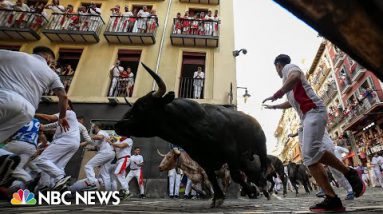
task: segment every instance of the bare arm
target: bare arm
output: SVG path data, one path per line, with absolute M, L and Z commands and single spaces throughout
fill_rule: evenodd
M 274 105 L 262 105 L 267 109 L 287 109 L 292 107 L 290 103 L 287 101 L 285 102 L 280 104 Z
M 67 95 L 64 89 L 65 88 L 57 88 L 52 90 L 54 91 L 54 92 L 59 99 L 58 105 L 59 109 L 59 118 L 58 120 L 60 127 L 64 129 L 64 131 L 66 131 L 70 129 L 68 122 L 66 118 L 66 112 L 68 104 L 68 100 Z
M 263 102 L 264 103 L 269 100 L 270 100 L 273 102 L 278 99 L 282 98 L 284 94 L 293 89 L 300 79 L 301 71 L 297 70 L 294 70 L 290 72 L 287 79 L 283 85 L 274 95 L 270 97 L 265 99 Z
M 53 122 L 54 122 L 58 121 L 59 117 L 58 119 L 56 115 L 52 115 L 44 114 L 37 113 L 36 112 L 35 117 L 39 119 L 45 120 L 52 123 Z
M 103 140 L 104 138 L 104 136 L 102 135 L 95 135 L 91 138 L 94 140 Z

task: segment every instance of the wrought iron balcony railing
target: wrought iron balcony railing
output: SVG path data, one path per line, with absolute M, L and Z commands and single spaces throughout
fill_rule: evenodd
M 179 94 L 178 97 L 181 98 L 204 99 L 204 79 L 195 78 L 187 77 L 181 77 L 180 80 Z
M 38 32 L 42 27 L 46 25 L 48 21 L 47 18 L 40 13 L 34 12 L 25 12 L 21 11 L 0 9 L 0 39 L 20 40 L 31 41 L 40 39 Z
M 106 29 L 104 33 L 105 38 L 111 43 L 134 44 L 155 44 L 155 37 L 158 26 L 158 19 L 156 16 L 146 17 L 138 17 L 116 16 L 110 16 L 110 19 L 107 25 Z
M 171 41 L 173 45 L 187 46 L 210 47 L 218 47 L 219 41 L 219 32 L 220 20 L 210 20 L 192 19 L 178 18 L 174 18 L 173 23 L 173 30 L 171 34 Z
M 133 92 L 134 86 L 134 77 L 125 78 L 119 77 L 118 76 L 117 81 L 115 88 L 111 88 L 114 87 L 112 83 L 111 83 L 108 94 L 109 97 L 131 97 Z
M 83 15 L 79 14 L 62 14 L 54 13 L 51 17 L 43 32 L 51 41 L 58 42 L 99 42 L 99 34 L 104 24 L 104 22 L 100 15 L 86 14 Z

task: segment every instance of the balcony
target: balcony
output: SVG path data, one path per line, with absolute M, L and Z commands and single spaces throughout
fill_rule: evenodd
M 330 84 L 327 90 L 328 91 L 325 91 L 321 97 L 321 98 L 325 104 L 326 105 L 331 102 L 332 99 L 335 98 L 337 91 L 336 87 L 335 82 L 334 82 Z
M 189 77 L 181 77 L 180 81 L 179 96 L 177 97 L 182 98 L 202 99 L 204 99 L 204 79 L 200 79 Z
M 40 40 L 39 31 L 43 26 L 47 24 L 48 20 L 44 16 L 39 13 L 31 12 L 24 12 L 12 10 L 8 10 L 0 9 L 0 40 L 10 40 L 29 41 L 33 41 Z
M 89 15 L 67 14 L 61 14 L 53 13 L 48 23 L 43 31 L 46 37 L 53 42 L 60 42 L 83 43 L 95 43 L 99 42 L 99 34 L 104 23 L 103 19 L 98 15 Z
M 203 4 L 218 5 L 220 2 L 220 0 L 180 0 L 180 2 L 187 3 Z
M 110 43 L 124 44 L 145 45 L 151 45 L 156 43 L 155 37 L 156 33 L 158 24 L 157 23 L 158 21 L 156 17 L 154 18 L 133 17 L 115 16 L 111 16 L 108 24 L 104 33 L 106 40 Z M 140 30 L 136 27 L 142 23 L 146 26 L 145 30 Z
M 173 31 L 170 36 L 172 45 L 177 46 L 205 47 L 216 48 L 219 44 L 219 27 L 220 21 L 208 20 L 200 20 L 190 19 L 174 18 L 173 27 Z
M 365 69 L 359 65 L 358 65 L 355 70 L 352 74 L 352 81 L 357 81 L 362 77 L 363 77 L 366 72 L 366 69 Z
M 381 108 L 383 104 L 379 97 L 376 96 L 369 99 L 370 98 L 365 98 L 361 100 L 361 104 L 356 105 L 350 112 L 348 115 L 347 120 L 347 124 L 348 124 L 345 130 L 350 129 L 354 129 L 358 126 L 357 122 L 366 123 L 371 123 L 371 121 L 375 121 L 377 118 L 378 114 L 381 114 L 382 110 Z
M 111 97 L 131 97 L 133 92 L 134 86 L 134 77 L 130 77 L 126 78 L 118 77 L 117 80 L 116 85 L 114 88 L 112 83 L 109 89 L 109 93 L 108 96 Z
M 334 61 L 334 67 L 337 68 L 341 65 L 342 65 L 344 60 L 346 56 L 347 55 L 342 52 L 340 52 L 338 53 L 337 54 Z

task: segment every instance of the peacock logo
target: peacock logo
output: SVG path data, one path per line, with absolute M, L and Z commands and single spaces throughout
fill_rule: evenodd
M 11 204 L 14 205 L 35 205 L 37 202 L 35 198 L 35 197 L 34 193 L 30 192 L 27 188 L 26 190 L 19 189 L 17 192 L 13 193 L 13 197 L 11 200 Z

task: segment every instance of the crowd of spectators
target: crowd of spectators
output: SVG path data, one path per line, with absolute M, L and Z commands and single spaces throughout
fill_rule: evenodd
M 155 9 L 150 9 L 146 6 L 144 6 L 140 9 L 134 8 L 131 12 L 128 6 L 125 6 L 123 13 L 120 9 L 120 5 L 116 5 L 115 7 L 111 8 L 111 13 L 112 11 L 110 22 L 107 28 L 109 32 L 122 32 L 145 33 L 152 33 L 156 30 L 159 25 L 158 22 L 158 18 Z
M 218 10 L 215 11 L 213 16 L 212 11 L 209 10 L 206 14 L 202 11 L 200 12 L 192 13 L 187 10 L 181 18 L 181 13 L 177 13 L 176 20 L 175 18 L 173 29 L 173 34 L 180 34 L 203 35 L 207 35 L 218 36 L 219 25 L 220 21 L 218 14 Z

